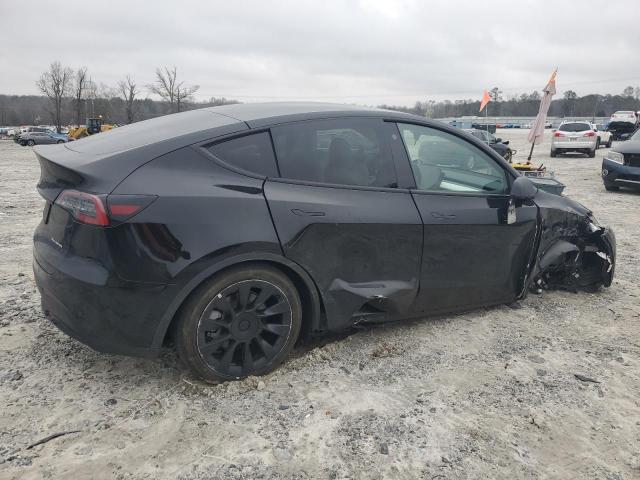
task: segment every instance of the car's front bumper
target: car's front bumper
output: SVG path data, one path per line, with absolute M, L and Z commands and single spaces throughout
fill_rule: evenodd
M 610 186 L 627 187 L 640 189 L 640 167 L 636 167 L 625 165 L 612 161 L 605 157 L 602 163 L 602 178 L 605 185 Z

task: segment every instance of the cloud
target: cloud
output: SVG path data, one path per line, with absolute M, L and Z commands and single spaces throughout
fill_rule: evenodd
M 640 85 L 640 65 L 635 61 L 640 32 L 636 24 L 640 14 L 640 1 L 618 0 L 613 9 L 593 0 L 576 2 L 518 1 L 357 1 L 250 1 L 218 2 L 189 0 L 144 2 L 113 0 L 101 3 L 86 3 L 80 8 L 62 8 L 54 2 L 31 1 L 27 21 L 24 8 L 5 8 L 0 19 L 0 93 L 37 94 L 34 82 L 53 59 L 75 68 L 86 65 L 95 81 L 114 85 L 128 73 L 141 85 L 152 82 L 156 66 L 177 65 L 180 76 L 188 83 L 201 85 L 199 97 L 224 96 L 246 100 L 311 99 L 373 104 L 386 103 L 407 104 L 419 99 L 478 98 L 484 88 L 499 86 L 507 95 L 541 89 L 553 68 L 559 66 L 559 90 L 574 89 L 578 94 L 620 92 L 627 84 Z

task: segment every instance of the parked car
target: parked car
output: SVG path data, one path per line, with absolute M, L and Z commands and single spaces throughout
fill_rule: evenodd
M 21 134 L 18 138 L 18 142 L 23 146 L 32 146 L 42 144 L 48 144 L 65 143 L 69 140 L 67 137 L 61 134 L 56 134 L 48 131 L 46 132 L 34 132 Z
M 638 122 L 638 118 L 636 112 L 632 111 L 617 111 L 612 114 L 610 118 L 610 122 L 622 122 L 631 123 L 637 126 Z
M 615 260 L 615 239 L 612 231 L 599 225 L 589 209 L 567 198 L 540 191 L 486 144 L 462 131 L 422 117 L 390 111 L 329 104 L 275 103 L 231 105 L 194 110 L 147 120 L 64 145 L 37 146 L 33 149 L 42 167 L 38 190 L 47 203 L 34 236 L 34 271 L 45 314 L 66 333 L 101 351 L 134 355 L 157 355 L 171 338 L 183 362 L 198 376 L 213 382 L 267 373 L 283 361 L 298 339 L 346 329 L 356 324 L 395 320 L 511 302 L 525 296 L 528 290 L 548 288 L 593 289 L 612 284 Z
M 599 149 L 600 146 L 604 146 L 609 149 L 612 145 L 613 139 L 613 134 L 607 130 L 601 129 L 595 124 L 591 122 L 592 129 L 596 132 L 598 139 L 597 145 Z
M 585 153 L 591 158 L 595 157 L 595 152 L 599 145 L 599 141 L 598 136 L 591 123 L 584 121 L 564 121 L 553 134 L 550 155 L 552 157 L 569 152 Z
M 640 129 L 626 142 L 617 145 L 605 154 L 602 164 L 602 178 L 606 190 L 611 191 L 619 190 L 622 187 L 636 189 L 640 189 Z
M 607 130 L 611 132 L 614 140 L 624 141 L 630 138 L 638 128 L 638 117 L 635 111 L 616 111 L 611 117 L 607 127 Z
M 46 133 L 50 131 L 48 128 L 44 127 L 32 126 L 27 127 L 21 127 L 17 135 L 14 135 L 14 142 L 22 144 L 21 138 L 23 135 L 27 135 L 33 133 Z
M 476 129 L 462 129 L 466 132 L 470 134 L 484 142 L 488 145 L 506 160 L 510 161 L 514 153 L 514 152 L 509 146 L 509 141 L 505 141 L 484 130 Z
M 546 121 L 545 124 L 545 129 L 549 129 L 553 128 L 553 125 L 551 121 Z

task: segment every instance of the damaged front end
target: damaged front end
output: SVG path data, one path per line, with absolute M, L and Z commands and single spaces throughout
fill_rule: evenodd
M 611 285 L 615 268 L 615 258 L 616 250 L 614 232 L 609 228 L 600 226 L 590 211 L 581 205 L 564 197 L 559 197 L 563 203 L 549 199 L 545 194 L 540 204 L 541 226 L 539 244 L 529 286 L 532 291 L 539 293 L 544 289 L 562 289 L 572 291 L 584 290 L 594 291 L 603 286 L 607 287 Z M 555 205 L 544 205 L 551 202 Z

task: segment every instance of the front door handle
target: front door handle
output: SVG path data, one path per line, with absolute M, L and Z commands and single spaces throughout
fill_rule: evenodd
M 431 216 L 435 219 L 440 220 L 453 220 L 457 217 L 456 216 L 455 214 L 451 214 L 436 212 L 431 212 Z
M 307 211 L 299 209 L 292 209 L 291 212 L 296 215 L 299 216 L 317 216 L 315 217 L 321 216 L 325 216 L 325 212 L 319 211 Z

